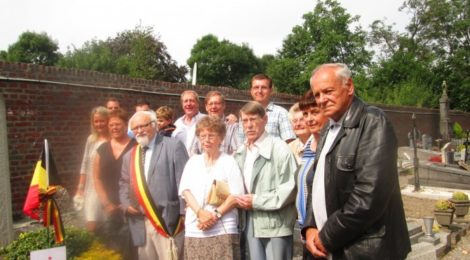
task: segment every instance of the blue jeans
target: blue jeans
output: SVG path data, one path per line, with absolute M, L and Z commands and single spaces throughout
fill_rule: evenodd
M 251 212 L 247 212 L 246 227 L 245 232 L 246 240 L 248 248 L 249 255 L 251 260 L 287 260 L 292 259 L 293 255 L 293 235 L 280 237 L 262 238 L 258 238 L 254 237 L 254 228 L 252 216 Z

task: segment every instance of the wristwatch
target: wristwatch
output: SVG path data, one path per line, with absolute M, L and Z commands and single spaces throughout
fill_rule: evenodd
M 222 216 L 222 215 L 217 209 L 217 207 L 214 211 L 216 215 L 216 216 L 219 220 Z

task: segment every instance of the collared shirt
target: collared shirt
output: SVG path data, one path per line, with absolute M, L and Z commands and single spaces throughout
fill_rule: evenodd
M 342 116 L 338 122 L 335 121 L 330 118 L 329 121 L 329 130 L 324 144 L 320 155 L 319 156 L 318 163 L 315 172 L 312 188 L 312 207 L 318 231 L 322 228 L 326 222 L 328 217 L 326 209 L 325 190 L 325 160 L 326 156 L 329 152 L 342 126 L 344 120 L 349 117 L 349 108 L 348 111 Z
M 303 226 L 307 213 L 306 208 L 306 204 L 308 193 L 307 182 L 312 178 L 307 178 L 315 159 L 316 152 L 311 150 L 311 145 L 314 139 L 312 134 L 307 141 L 303 148 L 303 152 L 297 178 L 297 187 L 298 189 L 296 201 L 296 205 L 298 212 L 298 221 L 301 227 Z
M 155 142 L 157 134 L 155 134 L 155 135 L 149 143 L 147 147 L 147 149 L 144 155 L 145 155 L 144 176 L 145 174 L 146 181 L 148 181 L 148 174 L 150 166 L 151 160 L 152 155 L 155 149 Z
M 253 144 L 249 145 L 246 142 L 245 144 L 247 148 L 247 152 L 243 170 L 245 185 L 249 193 L 251 190 L 251 181 L 253 174 L 253 168 L 255 160 L 258 158 L 259 154 L 259 147 L 260 143 L 264 140 L 268 133 L 264 132 Z
M 238 148 L 240 145 L 240 140 L 239 142 L 237 133 L 239 128 L 239 123 L 227 124 L 226 122 L 226 134 L 224 140 L 221 145 L 221 151 L 223 151 L 230 155 L 234 153 Z
M 178 118 L 174 124 L 176 127 L 171 136 L 183 142 L 189 154 L 191 152 L 196 138 L 195 135 L 196 126 L 197 122 L 201 119 L 206 115 L 200 112 L 198 112 L 195 116 L 191 118 L 191 120 L 190 124 L 186 124 L 184 123 L 185 121 L 186 115 L 181 116 L 183 117 Z
M 296 159 L 298 164 L 300 165 L 302 161 L 303 154 L 305 149 L 305 145 L 301 140 L 300 138 L 296 138 L 295 140 L 289 143 L 288 144 L 292 151 Z
M 285 141 L 291 139 L 295 139 L 296 137 L 289 119 L 288 118 L 288 112 L 286 109 L 271 102 L 270 102 L 266 108 L 266 112 L 268 117 L 268 121 L 265 128 L 266 132 L 271 136 L 280 138 Z M 239 139 L 243 141 L 245 140 L 245 136 L 243 131 L 243 127 L 239 127 Z M 242 125 L 241 122 L 240 120 L 240 125 Z
M 330 129 L 327 135 L 326 140 L 321 153 L 319 157 L 317 166 L 314 177 L 312 188 L 312 206 L 314 215 L 318 230 L 320 230 L 327 221 L 327 217 L 325 195 L 325 159 L 326 155 L 329 151 L 340 129 L 341 128 L 339 124 L 330 124 Z

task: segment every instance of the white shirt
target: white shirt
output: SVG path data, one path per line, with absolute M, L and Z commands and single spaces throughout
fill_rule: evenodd
M 216 161 L 214 165 L 207 167 L 204 158 L 205 154 L 195 155 L 188 160 L 183 172 L 179 187 L 179 195 L 182 196 L 184 190 L 189 190 L 201 207 L 209 211 L 214 211 L 215 207 L 211 205 L 206 204 L 206 199 L 212 183 L 214 179 L 222 180 L 228 183 L 231 195 L 240 195 L 244 193 L 242 176 L 237 163 L 234 158 L 224 153 L 222 153 Z M 209 237 L 226 234 L 238 234 L 238 212 L 236 208 L 224 214 L 222 218 L 209 230 L 203 231 L 197 228 L 198 222 L 197 217 L 193 210 L 188 207 L 186 211 L 185 226 L 185 237 Z
M 318 160 L 317 169 L 316 167 L 312 188 L 312 206 L 316 224 L 319 232 L 326 222 L 328 217 L 326 212 L 325 189 L 325 158 L 329 151 L 341 128 L 341 125 L 337 123 L 330 119 L 330 129 L 327 135 L 325 142 Z
M 192 117 L 191 121 L 189 124 L 185 124 L 185 121 L 186 115 L 184 115 L 176 120 L 176 122 L 174 123 L 176 127 L 171 136 L 181 141 L 185 146 L 190 156 L 192 155 L 191 153 L 193 145 L 194 145 L 196 136 L 195 135 L 196 126 L 197 122 L 205 116 L 207 116 L 205 114 L 198 112 L 199 113 Z
M 253 173 L 253 168 L 255 160 L 258 158 L 259 154 L 259 148 L 260 142 L 266 138 L 268 132 L 264 132 L 253 144 L 249 146 L 248 143 L 245 143 L 247 150 L 244 166 L 243 171 L 245 185 L 249 193 L 251 190 L 251 181 Z
M 145 153 L 144 156 L 145 156 L 144 173 L 147 182 L 148 180 L 148 174 L 150 166 L 152 154 L 155 149 L 155 144 L 156 134 L 151 141 L 150 139 L 149 145 L 147 146 L 148 148 Z

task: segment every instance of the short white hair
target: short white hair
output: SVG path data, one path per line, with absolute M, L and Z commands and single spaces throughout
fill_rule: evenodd
M 193 90 L 186 90 L 182 92 L 180 98 L 181 104 L 183 101 L 184 96 L 188 95 L 192 95 L 195 99 L 198 104 L 199 104 L 199 97 L 197 92 Z
M 290 108 L 288 112 L 288 117 L 291 122 L 293 120 L 296 113 L 301 112 L 303 111 L 300 110 L 299 103 L 300 102 L 297 102 L 293 104 Z
M 156 115 L 154 111 L 136 111 L 133 116 L 129 119 L 129 127 L 131 127 L 132 123 L 132 122 L 137 116 L 141 115 L 145 115 L 149 117 L 152 123 L 152 126 L 155 127 L 156 127 L 156 119 L 157 121 Z
M 336 68 L 336 70 L 335 72 L 337 77 L 343 80 L 343 82 L 344 82 L 350 79 L 352 74 L 351 70 L 350 70 L 346 64 L 342 63 L 328 63 L 317 66 L 312 72 L 311 77 L 311 78 L 320 70 L 326 68 Z

